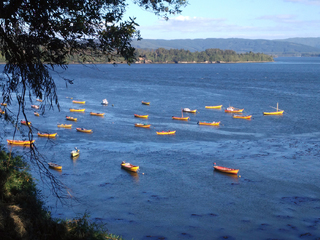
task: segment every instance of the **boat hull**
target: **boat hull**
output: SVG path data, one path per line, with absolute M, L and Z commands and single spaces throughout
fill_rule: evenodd
M 58 124 L 57 126 L 60 128 L 72 128 L 72 124 Z
M 240 169 L 235 169 L 229 168 L 218 166 L 214 166 L 214 169 L 221 172 L 231 174 L 236 174 L 234 175 L 238 174 L 239 170 Z
M 205 106 L 206 109 L 221 109 L 223 105 L 218 105 L 216 106 Z
M 230 110 L 225 109 L 225 112 L 228 113 L 241 113 L 245 110 L 244 109 Z
M 97 116 L 104 116 L 105 113 L 98 113 L 90 112 L 90 115 Z
M 200 125 L 213 126 L 219 126 L 220 124 L 220 122 L 200 122 L 199 120 L 198 124 Z
M 275 112 L 263 112 L 263 115 L 283 115 L 283 112 L 285 111 L 279 111 Z
M 151 124 L 143 124 L 137 123 L 136 122 L 135 127 L 146 128 L 150 128 Z
M 137 166 L 127 163 L 121 163 L 121 168 L 125 169 L 125 170 L 133 172 L 137 172 L 139 170 L 139 166 Z
M 77 121 L 77 118 L 69 117 L 67 115 L 66 120 L 73 121 Z
M 135 117 L 140 118 L 148 118 L 148 115 L 142 115 L 134 114 Z
M 74 100 L 71 102 L 78 104 L 85 104 L 85 101 L 78 101 Z
M 252 118 L 252 115 L 245 116 L 239 115 L 233 115 L 233 118 L 242 119 L 247 119 L 247 120 Z
M 83 112 L 86 110 L 84 109 L 69 109 L 71 113 L 72 112 Z
M 187 121 L 191 118 L 187 117 L 178 117 L 172 116 L 173 121 L 174 120 L 178 120 Z
M 94 132 L 90 129 L 76 128 L 77 131 L 87 133 L 91 133 Z
M 183 112 L 192 113 L 196 113 L 197 112 L 196 108 L 195 110 L 183 110 Z
M 29 141 L 30 140 L 25 141 L 21 140 L 8 140 L 7 138 L 7 142 L 8 144 L 17 145 L 29 145 L 35 142 L 35 140 Z
M 50 169 L 51 168 L 57 170 L 62 170 L 62 166 L 54 163 L 48 163 Z
M 145 105 L 150 105 L 150 102 L 146 102 L 142 101 L 142 104 Z
M 39 138 L 40 137 L 55 138 L 57 134 L 57 133 L 50 134 L 44 133 L 38 133 Z
M 158 134 L 156 135 L 173 135 L 177 132 L 175 131 L 166 131 L 158 132 L 159 131 L 155 132 Z

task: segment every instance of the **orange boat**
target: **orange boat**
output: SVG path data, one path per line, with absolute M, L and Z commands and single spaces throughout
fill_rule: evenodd
M 244 116 L 240 115 L 233 115 L 233 118 L 245 119 L 249 119 L 249 121 L 252 117 L 252 115 L 248 115 Z
M 121 164 L 121 168 L 122 168 L 129 171 L 133 172 L 137 172 L 139 170 L 139 166 L 136 166 L 129 163 L 126 163 L 124 160 Z
M 29 141 L 31 140 L 11 140 L 7 139 L 8 144 L 17 145 L 29 145 L 35 142 L 35 140 Z
M 148 118 L 148 115 L 142 115 L 134 114 L 135 117 L 140 118 Z
M 148 102 L 142 101 L 142 104 L 145 105 L 150 105 L 150 102 Z
M 175 131 L 172 131 L 168 130 L 170 131 L 165 131 L 157 132 L 159 131 L 156 132 L 158 136 L 159 135 L 174 135 L 176 133 L 176 129 Z
M 57 134 L 57 133 L 50 134 L 48 133 L 42 133 L 38 132 L 37 135 L 40 137 L 55 138 Z
M 225 112 L 228 113 L 239 113 L 243 112 L 244 109 L 239 109 L 232 107 L 227 107 L 229 108 L 225 109 Z
M 1 106 L 7 106 L 7 103 L 1 103 Z
M 85 104 L 85 101 L 80 101 L 74 100 L 71 102 L 78 104 Z
M 187 121 L 191 119 L 188 117 L 178 117 L 172 116 L 172 119 L 175 120 L 182 120 Z
M 0 109 L 0 114 L 5 114 L 5 110 Z
M 51 163 L 48 163 L 49 167 L 56 170 L 62 170 L 62 166 L 54 163 L 49 162 Z
M 72 117 L 68 116 L 66 116 L 66 119 L 70 121 L 77 121 L 77 118 Z
M 135 125 L 134 123 L 135 127 L 148 128 L 150 128 L 151 124 L 147 124 L 135 123 Z
M 58 124 L 57 126 L 61 128 L 72 128 L 72 124 Z
M 205 106 L 206 109 L 221 109 L 223 105 L 218 105 L 216 106 Z
M 105 113 L 100 113 L 90 112 L 90 115 L 97 116 L 104 116 Z
M 70 108 L 70 110 L 69 108 L 70 112 L 83 112 L 86 110 L 84 109 L 74 109 Z
M 34 112 L 35 117 L 36 116 L 40 116 L 40 115 L 38 112 Z
M 27 125 L 27 122 L 23 120 L 21 120 L 21 124 L 26 125 Z M 28 125 L 31 125 L 31 122 L 28 122 Z
M 219 126 L 220 125 L 220 121 L 218 122 L 213 122 L 215 121 L 211 122 L 203 122 L 199 121 L 198 124 L 200 125 L 215 126 Z
M 227 167 L 217 166 L 213 166 L 215 170 L 225 173 L 233 174 L 237 174 L 239 171 L 239 169 L 225 168 Z
M 40 99 L 36 99 L 36 101 L 40 102 L 44 101 Z
M 87 133 L 91 133 L 94 132 L 90 129 L 78 128 L 77 128 L 76 129 L 77 131 Z

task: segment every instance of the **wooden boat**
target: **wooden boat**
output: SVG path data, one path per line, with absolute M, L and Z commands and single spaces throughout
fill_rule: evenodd
M 69 108 L 70 112 L 83 112 L 86 110 L 84 109 L 76 109 L 70 108 L 70 110 Z
M 215 126 L 219 126 L 220 125 L 220 121 L 218 122 L 213 122 L 215 121 L 211 122 L 203 122 L 199 121 L 198 124 L 200 125 Z
M 142 115 L 134 114 L 135 117 L 140 118 L 148 118 L 149 115 Z
M 213 166 L 215 170 L 226 173 L 233 174 L 237 174 L 239 171 L 239 169 L 225 168 L 227 167 L 218 166 L 214 165 L 216 166 Z
M 108 103 L 107 99 L 103 99 L 101 104 L 104 105 L 108 105 Z
M 150 102 L 148 102 L 142 101 L 142 104 L 145 105 L 150 105 Z
M 71 102 L 78 104 L 85 104 L 85 101 L 80 101 L 74 100 Z
M 218 105 L 216 106 L 205 106 L 206 109 L 221 109 L 223 105 Z
M 239 109 L 232 107 L 227 107 L 229 108 L 225 109 L 225 112 L 228 113 L 239 113 L 243 112 L 244 109 Z
M 176 129 L 175 131 L 172 131 L 168 130 L 170 131 L 165 131 L 157 132 L 159 131 L 156 132 L 158 136 L 159 135 L 174 135 L 176 133 Z
M 35 105 L 31 105 L 32 108 L 39 109 L 40 107 L 41 106 Z
M 100 113 L 90 112 L 90 115 L 97 116 L 104 116 L 105 113 Z
M 80 150 L 75 147 L 75 150 L 72 150 L 71 153 L 71 157 L 75 157 L 79 156 L 80 152 L 79 154 Z
M 31 140 L 11 140 L 7 139 L 8 144 L 17 145 L 29 145 L 35 142 L 35 140 L 29 141 Z
M 51 133 L 53 134 L 46 133 L 42 133 L 38 132 L 37 135 L 40 137 L 55 138 L 57 134 L 58 133 Z
M 135 125 L 134 123 L 135 127 L 148 128 L 150 128 L 151 124 L 147 124 L 135 123 Z
M 126 163 L 124 160 L 121 164 L 121 168 L 122 168 L 129 171 L 133 172 L 137 172 L 139 170 L 139 166 L 136 166 L 129 163 Z
M 66 116 L 66 120 L 73 121 L 77 121 L 77 118 L 72 117 L 68 116 Z
M 72 128 L 72 124 L 58 124 L 57 126 L 61 128 Z
M 27 121 L 21 120 L 21 124 L 26 125 L 31 125 L 31 122 L 27 122 L 29 123 L 25 122 Z
M 49 167 L 56 170 L 62 170 L 62 166 L 54 163 L 49 162 L 51 163 L 48 163 Z
M 36 101 L 40 102 L 44 101 L 40 99 L 36 99 Z
M 35 117 L 36 116 L 40 116 L 40 115 L 38 112 L 34 112 Z
M 278 107 L 278 102 L 277 104 L 277 108 L 274 108 L 277 110 L 274 112 L 263 112 L 263 115 L 283 115 L 284 110 L 280 110 Z
M 252 117 L 252 115 L 245 115 L 247 116 L 239 115 L 233 115 L 233 118 L 244 119 L 251 119 Z
M 77 131 L 87 133 L 91 133 L 94 132 L 90 129 L 78 128 L 77 128 L 76 129 Z
M 172 119 L 175 120 L 182 120 L 187 121 L 191 119 L 188 117 L 178 117 L 172 116 Z
M 197 112 L 196 108 L 195 110 L 192 110 L 188 108 L 183 108 L 183 110 L 181 111 L 191 113 L 196 113 Z
M 1 103 L 1 106 L 7 106 L 7 103 Z

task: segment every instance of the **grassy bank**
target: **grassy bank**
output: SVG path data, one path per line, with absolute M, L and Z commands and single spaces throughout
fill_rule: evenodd
M 80 218 L 69 220 L 53 219 L 41 200 L 41 194 L 36 190 L 36 185 L 32 177 L 28 171 L 28 166 L 24 160 L 18 156 L 12 157 L 4 151 L 0 151 L 0 240 L 19 239 L 27 240 L 53 239 L 69 240 L 78 239 L 110 239 L 114 240 L 123 238 L 108 233 L 104 226 L 91 222 L 87 214 Z

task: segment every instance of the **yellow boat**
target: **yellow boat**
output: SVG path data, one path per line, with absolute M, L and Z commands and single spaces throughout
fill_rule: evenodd
M 86 110 L 84 109 L 76 109 L 70 108 L 70 110 L 69 108 L 70 112 L 83 112 Z
M 72 124 L 58 124 L 57 126 L 61 128 L 72 128 Z
M 232 107 L 227 107 L 229 108 L 225 109 L 225 112 L 228 113 L 242 113 L 244 109 L 239 109 Z
M 56 170 L 62 170 L 62 166 L 54 163 L 49 162 L 51 163 L 48 163 L 49 167 Z
M 142 115 L 134 114 L 135 117 L 140 118 L 148 118 L 148 115 Z
M 21 124 L 26 125 L 31 125 L 31 122 L 27 122 L 29 123 L 25 122 L 27 121 L 21 120 Z
M 252 115 L 245 115 L 247 116 L 241 115 L 233 115 L 233 118 L 244 119 L 250 120 L 252 117 Z
M 68 116 L 66 116 L 66 120 L 73 121 L 77 121 L 77 118 L 72 117 Z
M 215 126 L 219 126 L 220 125 L 220 121 L 218 122 L 213 122 L 215 121 L 211 122 L 203 122 L 199 121 L 198 124 L 200 125 Z
M 147 124 L 135 123 L 135 125 L 134 123 L 135 127 L 148 128 L 150 128 L 151 124 Z
M 104 116 L 105 113 L 100 113 L 90 112 L 90 115 L 97 116 Z
M 121 164 L 121 168 L 122 168 L 129 171 L 133 172 L 137 172 L 139 170 L 139 166 L 136 166 L 129 163 L 126 163 L 124 160 Z
M 76 150 L 71 151 L 71 157 L 75 157 L 79 156 L 80 152 L 79 154 L 80 150 L 75 147 Z
M 5 114 L 5 110 L 0 109 L 0 114 Z
M 150 102 L 148 102 L 142 101 L 142 104 L 145 105 L 150 105 Z
M 263 115 L 283 115 L 284 111 L 285 110 L 280 110 L 278 107 L 278 102 L 277 104 L 277 108 L 274 108 L 278 111 L 272 112 L 263 112 Z
M 239 169 L 225 168 L 227 167 L 218 166 L 214 166 L 214 169 L 221 172 L 226 173 L 233 174 L 237 174 L 239 171 Z
M 7 106 L 7 103 L 1 103 L 1 106 Z
M 36 99 L 36 101 L 40 102 L 44 101 L 40 99 Z
M 71 102 L 78 104 L 85 104 L 85 101 L 80 101 L 74 100 Z
M 182 120 L 187 121 L 191 119 L 188 117 L 178 117 L 172 116 L 172 119 L 175 120 Z
M 172 131 L 168 130 L 170 131 L 165 131 L 157 132 L 159 131 L 156 132 L 158 136 L 159 135 L 174 135 L 176 133 L 176 129 L 175 131 Z
M 196 108 L 195 110 L 192 110 L 188 108 L 185 108 L 181 111 L 191 113 L 196 113 L 197 112 Z
M 37 135 L 40 137 L 55 138 L 57 134 L 58 133 L 51 133 L 53 134 L 46 133 L 42 133 L 38 132 Z
M 221 109 L 223 105 L 218 105 L 216 106 L 205 106 L 206 109 Z
M 8 144 L 17 145 L 29 145 L 35 142 L 35 140 L 29 141 L 31 140 L 11 140 L 7 139 Z
M 91 133 L 94 132 L 90 129 L 78 128 L 77 128 L 76 129 L 77 131 L 87 133 Z
M 40 115 L 38 112 L 34 112 L 35 117 L 36 116 L 40 116 Z

